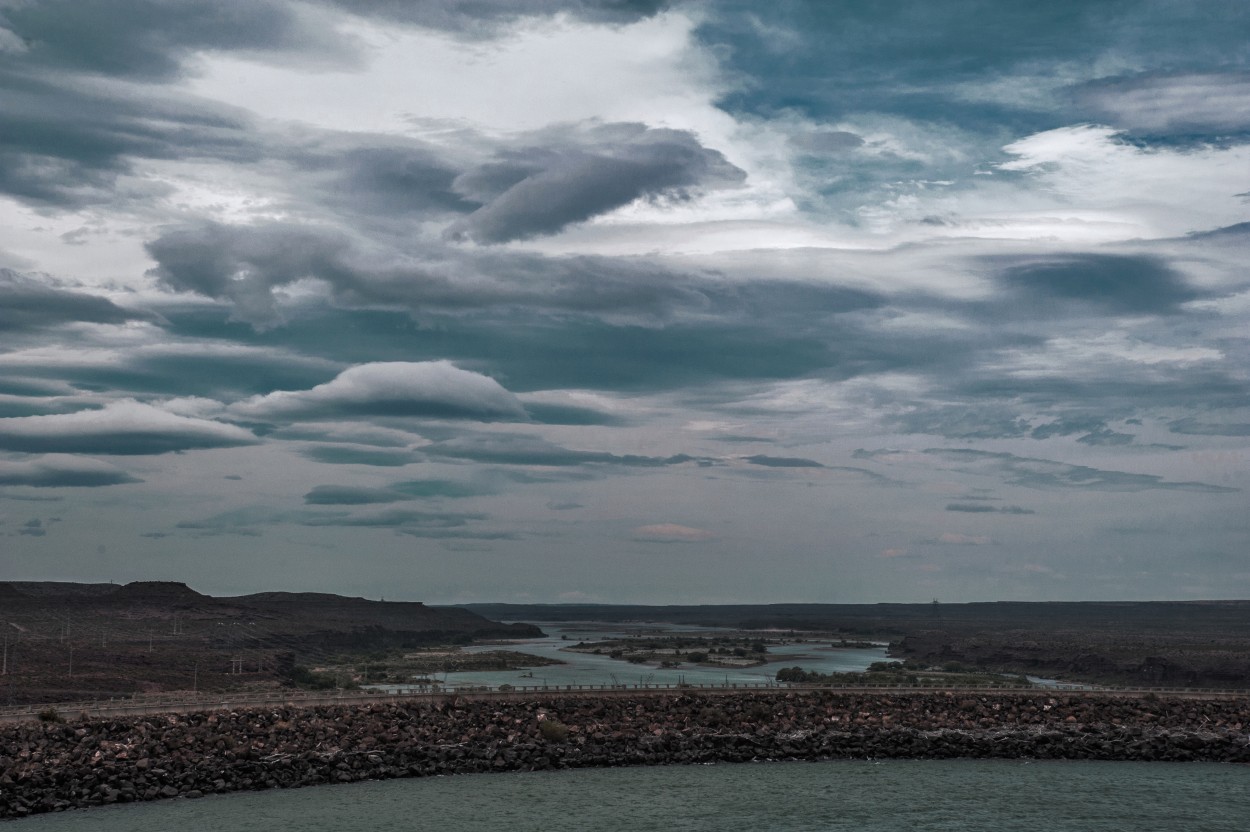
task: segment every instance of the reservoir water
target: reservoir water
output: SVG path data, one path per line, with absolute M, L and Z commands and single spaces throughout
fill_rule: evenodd
M 807 762 L 769 763 L 472 775 L 387 781 L 118 806 L 41 816 L 11 823 L 13 832 L 166 832 L 171 829 L 237 832 L 409 832 L 415 830 L 542 832 L 631 830 L 781 832 L 819 830 L 937 832 L 1035 832 L 1138 832 L 1142 830 L 1184 830 L 1188 832 L 1244 832 L 1250 824 L 1250 767 L 1189 763 L 970 761 Z

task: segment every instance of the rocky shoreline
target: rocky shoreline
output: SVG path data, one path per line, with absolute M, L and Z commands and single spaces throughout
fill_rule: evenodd
M 782 690 L 744 693 L 470 700 L 453 697 L 361 706 L 281 707 L 61 723 L 27 723 L 0 728 L 0 818 L 124 802 L 401 777 L 564 768 L 786 760 L 889 758 L 1003 758 L 1250 762 L 1250 699 L 1113 698 L 1074 694 L 1019 693 L 951 694 L 915 693 L 862 694 Z

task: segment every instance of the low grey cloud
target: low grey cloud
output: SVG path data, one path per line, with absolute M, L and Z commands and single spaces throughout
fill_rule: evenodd
M 1003 288 L 1018 295 L 1027 302 L 1029 315 L 1071 313 L 1074 305 L 1109 314 L 1175 314 L 1182 304 L 1200 297 L 1165 260 L 1149 255 L 1128 255 L 1082 252 L 1041 257 L 1009 258 L 992 258 L 1000 267 L 997 279 Z
M 1191 481 L 1169 481 L 1160 476 L 1107 470 L 1043 459 L 1024 457 L 1004 452 L 993 452 L 970 449 L 926 449 L 923 454 L 960 466 L 965 470 L 1002 476 L 1007 483 L 1037 489 L 1067 489 L 1116 492 L 1135 492 L 1152 490 L 1184 491 L 1214 494 L 1234 493 L 1241 489 Z
M 313 441 L 324 443 L 342 443 L 387 448 L 407 448 L 424 440 L 419 435 L 406 431 L 356 422 L 304 422 L 285 426 L 273 431 L 270 436 L 276 439 Z
M 379 362 L 355 366 L 344 371 L 331 381 L 306 391 L 278 391 L 237 403 L 229 410 L 239 417 L 279 420 L 341 418 L 364 416 L 408 416 L 494 420 L 499 419 L 526 420 L 525 410 L 515 396 L 490 377 L 460 369 L 448 361 L 431 362 Z
M 4 108 L 0 123 L 0 192 L 43 208 L 80 208 L 85 206 L 141 202 L 166 195 L 167 188 L 153 181 L 128 178 L 136 158 L 170 160 L 187 156 L 210 157 L 234 163 L 257 160 L 264 155 L 248 116 L 239 110 L 185 96 L 172 95 L 159 87 L 144 88 L 140 95 L 132 88 L 92 78 L 83 79 L 37 72 L 20 57 L 17 62 L 0 54 L 0 87 L 4 92 Z M 22 4 L 32 9 L 42 4 Z
M 488 541 L 509 540 L 516 540 L 522 538 L 520 533 L 512 531 L 432 528 L 415 528 L 406 526 L 396 529 L 396 533 L 403 536 L 437 540 L 484 540 Z
M 970 404 L 964 405 L 914 406 L 910 411 L 891 418 L 888 422 L 901 433 L 919 433 L 945 436 L 951 438 L 968 439 L 1008 438 L 1026 435 L 1030 430 L 1031 424 L 1020 416 L 1016 408 L 992 404 Z
M 689 463 L 710 462 L 714 461 L 681 454 L 662 457 L 569 449 L 540 438 L 524 435 L 482 435 L 461 437 L 429 445 L 421 450 L 433 459 L 441 457 L 497 464 L 555 467 L 589 465 L 605 465 L 632 468 L 656 468 Z
M 556 511 L 566 511 L 579 509 L 584 507 L 583 504 L 572 501 L 558 501 L 554 500 L 548 502 L 546 506 L 549 510 Z
M 754 465 L 779 468 L 821 468 L 826 467 L 815 460 L 793 457 L 778 457 L 763 455 L 752 455 L 741 459 Z
M 952 503 L 945 506 L 945 510 L 949 512 L 976 513 L 998 513 L 1012 515 L 1022 515 L 1035 514 L 1033 510 L 1014 505 L 1004 506 L 994 506 L 983 503 Z
M 466 238 L 482 243 L 497 243 L 554 233 L 568 225 L 588 219 L 644 197 L 687 198 L 690 189 L 727 187 L 742 184 L 746 174 L 728 162 L 720 152 L 704 148 L 691 132 L 617 123 L 584 127 L 574 132 L 561 127 L 532 135 L 533 146 L 510 148 L 498 154 L 498 160 L 459 175 L 453 187 L 467 198 L 482 202 L 482 207 L 448 227 L 450 238 Z
M 642 259 L 587 257 L 549 258 L 531 254 L 471 251 L 452 246 L 427 245 L 414 255 L 388 247 L 379 252 L 364 250 L 339 230 L 327 226 L 276 222 L 244 226 L 202 222 L 167 229 L 145 246 L 157 265 L 150 274 L 166 287 L 229 301 L 236 317 L 265 328 L 283 322 L 274 291 L 310 277 L 323 283 L 339 303 L 356 306 L 385 305 L 424 311 L 522 307 L 616 316 L 667 316 L 683 308 L 702 309 L 709 306 L 709 291 L 725 292 L 722 283 L 674 272 Z
M 120 324 L 130 320 L 149 317 L 143 313 L 127 310 L 100 296 L 50 286 L 44 281 L 25 276 L 11 270 L 0 268 L 0 332 L 7 332 L 33 330 L 68 322 L 80 321 L 95 323 Z
M 321 485 L 315 487 L 303 496 L 305 504 L 314 505 L 361 505 L 389 503 L 413 499 L 411 496 L 386 489 L 336 485 Z
M 413 480 L 395 483 L 385 488 L 337 485 L 318 485 L 303 496 L 306 505 L 357 505 L 380 504 L 426 499 L 459 499 L 497 493 L 498 489 L 488 484 L 439 479 Z
M 143 482 L 142 480 L 123 470 L 94 459 L 62 454 L 49 454 L 32 459 L 0 460 L 0 485 L 45 488 L 91 488 Z M 19 495 L 4 495 L 9 498 L 21 499 Z
M 122 455 L 145 455 L 197 449 L 235 447 L 256 444 L 260 441 L 250 432 L 239 427 L 209 420 L 176 415 L 153 406 L 132 400 L 113 402 L 98 410 L 86 410 L 73 413 L 0 419 L 0 449 L 30 453 L 80 453 Z
M 395 508 L 368 514 L 353 515 L 333 513 L 303 515 L 298 521 L 301 525 L 312 526 L 376 527 L 430 530 L 464 527 L 473 521 L 486 519 L 487 515 L 478 513 L 434 512 Z
M 440 498 L 457 499 L 494 494 L 499 489 L 487 482 L 469 482 L 441 479 L 424 479 L 394 483 L 389 490 L 405 495 L 408 499 L 423 499 Z
M 286 524 L 310 527 L 341 527 L 431 530 L 462 529 L 470 524 L 487 518 L 485 514 L 457 512 L 434 512 L 402 508 L 395 508 L 358 512 L 334 510 L 290 510 L 261 506 L 256 506 L 225 511 L 200 520 L 182 520 L 175 525 L 178 530 L 198 532 L 257 532 L 262 527 Z
M 1186 417 L 1168 422 L 1168 428 L 1171 432 L 1184 435 L 1226 436 L 1231 437 L 1243 437 L 1250 436 L 1250 423 L 1214 422 L 1203 421 L 1195 417 Z
M 1250 74 L 1243 71 L 1227 72 L 1150 73 L 1098 79 L 1075 86 L 1070 92 L 1076 102 L 1096 119 L 1108 121 L 1115 127 L 1150 136 L 1224 135 L 1242 133 L 1250 129 Z
M 0 12 L 0 22 L 22 45 L 10 59 L 51 70 L 66 70 L 147 80 L 169 79 L 182 73 L 184 61 L 199 50 L 230 50 L 331 48 L 331 41 L 318 35 L 314 28 L 301 25 L 295 4 L 281 0 L 221 0 L 210 5 L 154 0 L 41 0 L 37 2 L 7 2 Z
M 1085 435 L 1078 437 L 1076 441 L 1083 444 L 1098 446 L 1118 446 L 1131 444 L 1136 439 L 1134 435 L 1115 431 L 1105 428 L 1099 428 Z
M 944 532 L 934 537 L 917 540 L 915 544 L 945 546 L 979 546 L 994 545 L 995 541 L 991 537 L 984 535 L 971 535 L 953 532 Z
M 632 539 L 643 542 L 654 543 L 697 543 L 716 539 L 716 534 L 708 530 L 674 523 L 661 523 L 636 527 L 631 532 Z
M 334 444 L 330 445 L 313 445 L 299 449 L 298 453 L 308 459 L 326 464 L 341 465 L 360 465 L 380 467 L 401 467 L 422 461 L 422 457 L 413 451 L 402 449 L 382 449 L 370 446 L 358 446 L 347 444 Z
M 791 146 L 803 152 L 815 155 L 834 154 L 844 153 L 862 147 L 865 143 L 864 138 L 855 133 L 841 130 L 813 130 L 796 133 L 788 138 Z

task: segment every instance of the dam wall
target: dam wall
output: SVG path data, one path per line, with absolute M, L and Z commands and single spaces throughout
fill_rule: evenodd
M 758 761 L 887 758 L 995 758 L 1250 762 L 1250 697 L 1102 696 L 1088 693 L 952 691 L 849 692 L 773 689 L 748 691 L 536 695 L 497 697 L 448 696 L 356 704 L 250 706 L 236 709 L 117 717 L 73 722 L 29 722 L 0 726 L 0 819 L 106 804 L 400 777 L 592 767 Z

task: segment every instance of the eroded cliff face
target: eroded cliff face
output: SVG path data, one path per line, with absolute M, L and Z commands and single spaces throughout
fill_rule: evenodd
M 894 693 L 873 695 L 782 691 L 680 695 L 566 696 L 545 698 L 433 699 L 359 707 L 272 708 L 68 723 L 29 723 L 0 729 L 0 817 L 15 817 L 70 808 L 214 793 L 412 776 L 579 767 L 794 759 L 962 757 L 1250 762 L 1250 701 L 1245 699 L 1111 698 L 1091 695 Z

